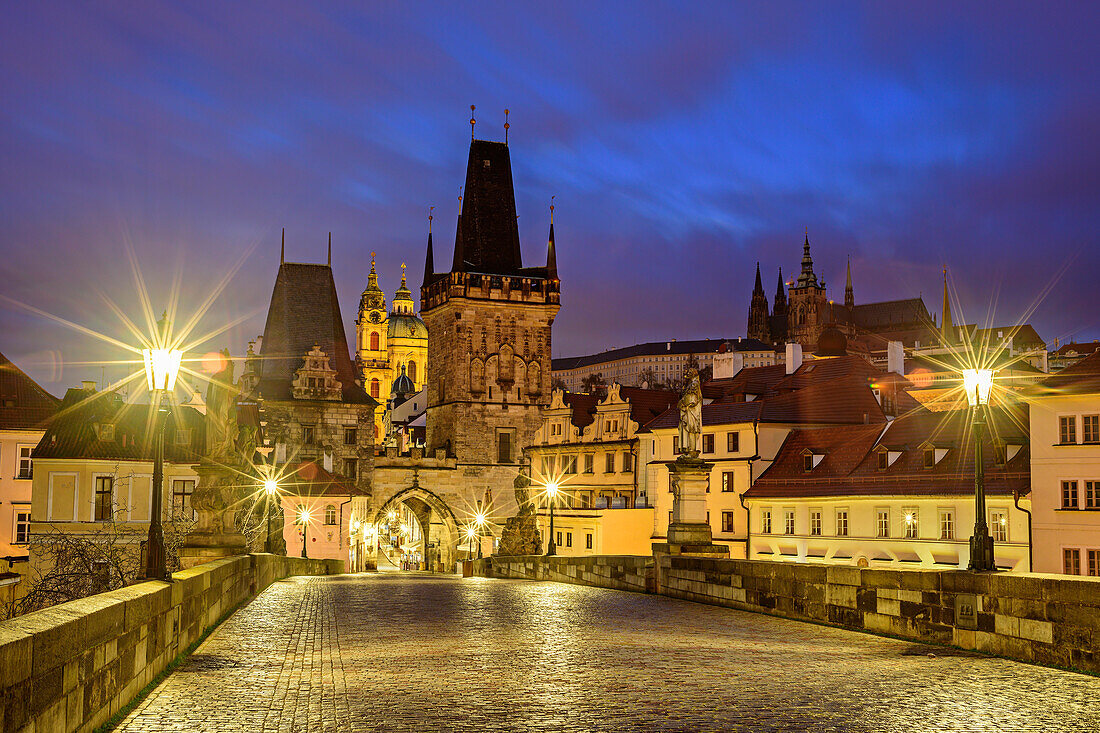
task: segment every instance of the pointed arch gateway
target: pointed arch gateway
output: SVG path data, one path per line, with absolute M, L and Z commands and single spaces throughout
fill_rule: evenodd
M 419 485 L 418 479 L 415 475 L 410 486 L 395 493 L 378 507 L 369 517 L 369 523 L 376 525 L 394 507 L 404 504 L 416 515 L 422 529 L 422 555 L 431 568 L 438 562 L 444 569 L 453 568 L 457 559 L 457 549 L 460 539 L 460 527 L 454 513 L 445 500 L 433 492 Z

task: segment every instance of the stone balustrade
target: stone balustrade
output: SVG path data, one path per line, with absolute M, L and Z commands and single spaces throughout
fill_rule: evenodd
M 651 592 L 688 600 L 963 648 L 1026 661 L 1100 673 L 1100 579 L 1044 574 L 974 573 L 962 570 L 893 570 L 762 561 L 732 560 L 662 555 L 654 557 L 620 556 L 590 557 L 494 557 L 475 562 L 475 574 L 494 577 L 549 580 L 641 592 Z
M 173 583 L 150 581 L 54 606 L 0 623 L 0 731 L 60 731 L 95 730 L 128 703 L 168 665 L 241 603 L 248 601 L 273 582 L 289 576 L 343 573 L 343 562 L 305 559 L 262 554 L 229 557 L 175 573 Z

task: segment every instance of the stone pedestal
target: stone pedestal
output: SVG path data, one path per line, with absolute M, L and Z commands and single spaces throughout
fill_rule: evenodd
M 225 557 L 248 553 L 246 538 L 237 529 L 234 515 L 241 498 L 241 474 L 229 468 L 204 458 L 197 467 L 198 481 L 192 496 L 192 506 L 197 516 L 195 529 L 187 535 L 180 550 L 180 564 L 185 569 Z
M 697 458 L 681 456 L 676 460 L 666 463 L 669 470 L 674 495 L 672 519 L 668 529 L 667 542 L 652 544 L 654 555 L 662 554 L 725 558 L 729 556 L 729 546 L 713 544 L 712 530 L 707 522 L 707 508 L 706 495 L 712 464 Z

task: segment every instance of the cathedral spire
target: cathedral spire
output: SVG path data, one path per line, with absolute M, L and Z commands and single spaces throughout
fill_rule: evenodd
M 550 209 L 550 225 L 548 242 L 547 265 L 547 277 L 551 279 L 558 279 L 556 261 L 556 252 L 553 219 L 554 206 L 553 201 L 554 197 L 552 195 Z
M 847 275 L 845 291 L 845 307 L 849 309 L 854 308 L 854 295 L 850 264 L 850 256 L 847 263 Z
M 428 216 L 429 229 L 426 256 L 422 286 L 427 286 L 434 278 L 434 260 L 432 234 L 432 222 L 433 218 L 432 211 L 435 207 L 429 207 L 429 218 Z
M 808 239 L 808 228 L 807 230 L 804 245 L 804 252 L 801 263 L 801 271 L 797 283 L 798 287 L 808 287 L 806 286 L 818 287 L 817 278 L 813 270 L 813 261 L 810 252 L 810 245 Z
M 764 294 L 764 291 L 762 285 L 760 270 L 760 265 L 757 261 L 756 268 L 756 275 L 754 288 L 753 293 L 755 296 L 758 293 L 762 295 Z
M 777 288 L 774 301 L 774 308 L 773 313 L 776 315 L 784 315 L 786 311 L 786 289 L 782 274 L 781 266 L 778 271 L 778 275 Z
M 947 269 L 944 265 L 943 272 L 944 283 L 941 328 L 941 339 L 945 345 L 950 345 L 954 343 L 954 329 L 950 307 L 950 303 L 947 278 Z
M 755 283 L 750 303 L 746 334 L 749 338 L 769 342 L 771 338 L 768 315 L 768 303 L 762 285 L 759 263 L 757 263 Z

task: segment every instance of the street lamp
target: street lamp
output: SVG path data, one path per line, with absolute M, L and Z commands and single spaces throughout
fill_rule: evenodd
M 560 491 L 559 484 L 555 481 L 550 481 L 544 489 L 549 500 L 550 515 L 549 526 L 549 541 L 546 556 L 551 556 L 556 554 L 556 547 L 554 535 L 554 506 Z
M 982 455 L 982 441 L 985 422 L 985 411 L 988 405 L 993 381 L 993 371 L 988 369 L 964 369 L 963 374 L 964 389 L 972 414 L 972 426 L 974 443 L 975 465 L 975 508 L 976 516 L 974 532 L 970 539 L 970 558 L 968 569 L 972 571 L 996 571 L 993 540 L 989 533 L 986 518 L 984 483 L 984 469 Z
M 465 533 L 468 543 L 472 546 L 478 536 L 475 527 L 471 525 L 467 525 L 465 529 Z M 472 548 L 470 552 L 472 556 Z
M 170 348 L 166 345 L 168 326 L 166 314 L 157 324 L 158 332 L 155 348 L 147 348 L 142 350 L 148 387 L 152 395 L 158 423 L 154 428 L 154 456 L 152 504 L 150 510 L 150 523 L 146 551 L 146 579 L 171 580 L 166 567 L 166 553 L 162 523 L 163 467 L 164 457 L 164 432 L 167 421 L 159 413 L 168 409 L 161 407 L 161 402 L 173 391 L 182 356 L 181 350 Z
M 302 529 L 302 538 L 303 542 L 301 558 L 308 559 L 307 550 L 307 532 L 308 524 L 311 519 L 311 513 L 309 509 L 305 507 L 299 508 L 298 519 Z
M 483 555 L 482 542 L 483 530 L 487 523 L 487 519 L 486 515 L 483 511 L 479 511 L 475 516 L 474 520 L 477 531 L 478 559 L 482 559 Z
M 266 522 L 267 530 L 265 542 L 265 553 L 273 553 L 272 530 L 272 505 L 275 498 L 278 494 L 279 488 L 277 480 L 273 478 L 268 478 L 263 483 L 263 487 L 266 499 Z

